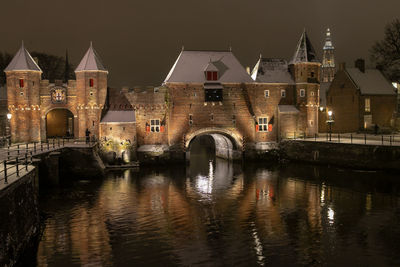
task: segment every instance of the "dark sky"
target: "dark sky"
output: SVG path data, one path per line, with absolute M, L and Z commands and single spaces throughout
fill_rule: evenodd
M 187 50 L 226 50 L 231 45 L 234 53 L 244 66 L 254 66 L 261 52 L 264 57 L 281 57 L 289 59 L 292 55 L 304 26 L 321 59 L 325 28 L 330 27 L 338 61 L 345 61 L 350 65 L 358 57 L 369 58 L 369 49 L 374 42 L 383 38 L 384 26 L 399 14 L 400 0 L 241 0 L 48 0 L 2 0 L 0 22 L 0 50 L 15 53 L 23 39 L 29 51 L 41 51 L 63 56 L 68 48 L 71 62 L 76 66 L 88 47 L 91 40 L 109 71 L 109 85 L 117 87 L 126 85 L 131 87 L 141 85 L 159 85 L 164 79 L 179 53 L 183 44 Z

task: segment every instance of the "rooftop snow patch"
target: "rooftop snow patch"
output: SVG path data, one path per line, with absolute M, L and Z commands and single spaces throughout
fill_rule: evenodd
M 135 111 L 131 110 L 123 111 L 121 110 L 117 111 L 113 110 L 109 110 L 105 115 L 101 121 L 101 123 L 132 123 L 136 122 L 135 115 Z
M 81 61 L 75 70 L 75 72 L 84 71 L 107 71 L 100 59 L 100 58 L 97 53 L 94 49 L 91 43 L 89 48 L 85 54 Z
M 251 76 L 253 80 L 257 82 L 268 83 L 290 83 L 288 84 L 294 83 L 293 79 L 291 75 L 288 70 L 288 65 L 286 60 L 277 58 L 260 58 L 253 70 Z
M 14 71 L 19 70 L 23 71 L 27 70 L 34 71 L 38 71 L 42 72 L 42 71 L 38 65 L 31 56 L 29 52 L 25 49 L 23 42 L 21 46 L 21 47 L 4 71 Z
M 395 95 L 395 91 L 393 86 L 389 83 L 379 70 L 375 69 L 366 69 L 364 73 L 357 68 L 347 68 L 346 70 L 350 77 L 354 82 L 360 90 L 362 95 Z
M 203 83 L 207 82 L 204 71 L 209 69 L 213 69 L 213 71 L 218 71 L 218 82 L 223 83 L 249 83 L 253 82 L 251 78 L 243 67 L 231 51 L 182 51 L 171 69 L 163 83 Z

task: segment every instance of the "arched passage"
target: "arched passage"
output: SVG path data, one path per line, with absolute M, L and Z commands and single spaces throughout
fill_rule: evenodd
M 74 116 L 72 112 L 67 109 L 62 108 L 58 109 L 59 108 L 49 111 L 46 115 L 46 138 L 57 137 L 73 137 L 74 133 Z
M 190 161 L 190 155 L 192 151 L 198 147 L 205 149 L 212 153 L 217 157 L 229 160 L 234 160 L 241 159 L 241 151 L 238 144 L 236 139 L 231 136 L 224 133 L 212 132 L 202 132 L 195 135 L 191 135 L 189 141 L 188 139 L 187 148 L 186 159 Z

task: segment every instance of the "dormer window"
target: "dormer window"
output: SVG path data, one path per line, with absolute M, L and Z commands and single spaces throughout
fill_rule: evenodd
M 218 72 L 216 71 L 206 71 L 206 77 L 207 81 L 217 81 L 218 79 Z
M 24 79 L 19 79 L 19 87 L 22 88 L 24 87 Z
M 89 86 L 92 87 L 93 87 L 94 83 L 93 79 L 89 79 Z

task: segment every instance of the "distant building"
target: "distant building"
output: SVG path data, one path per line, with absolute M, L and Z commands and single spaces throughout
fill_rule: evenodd
M 339 69 L 327 92 L 327 111 L 332 110 L 334 118 L 333 132 L 354 132 L 362 130 L 371 129 L 377 125 L 381 128 L 388 128 L 393 126 L 393 120 L 396 109 L 397 96 L 394 88 L 389 81 L 387 81 L 380 71 L 376 69 L 366 69 L 364 60 L 358 59 L 355 64 L 355 68 L 345 68 L 345 64 L 341 64 Z

